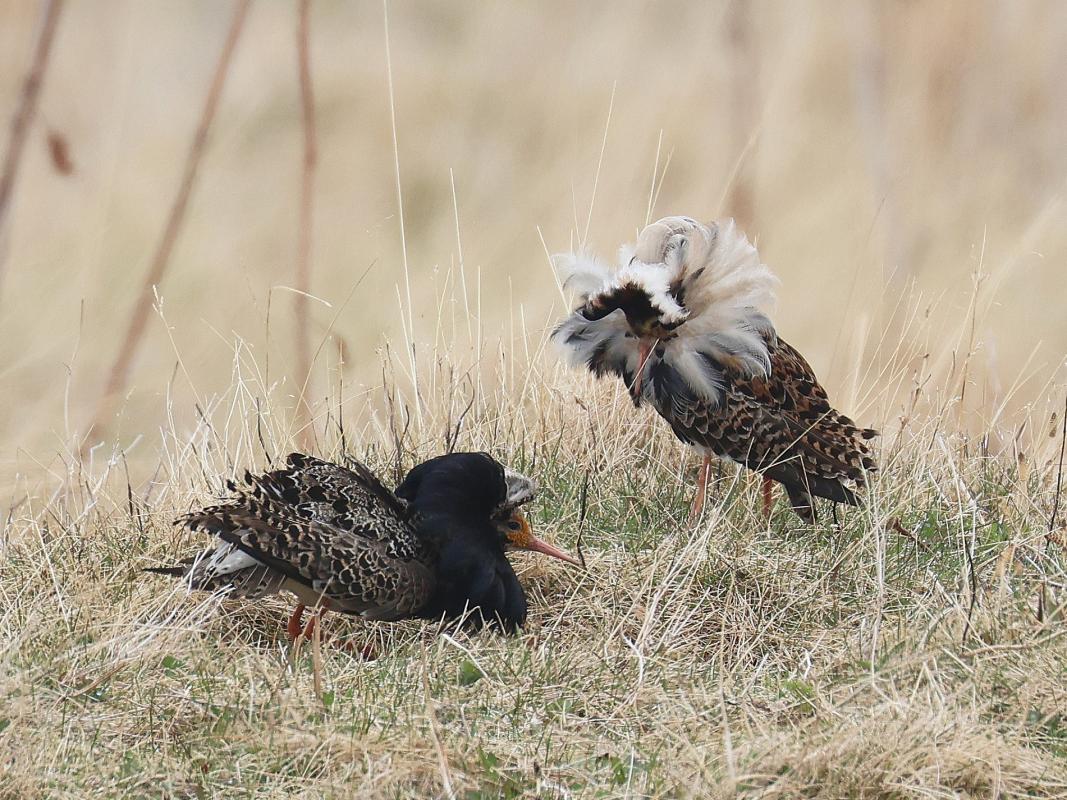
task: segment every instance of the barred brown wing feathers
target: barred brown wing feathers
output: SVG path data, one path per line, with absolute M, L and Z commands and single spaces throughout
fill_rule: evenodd
M 800 353 L 781 338 L 768 342 L 772 368 L 770 374 L 764 378 L 749 378 L 731 373 L 733 385 L 739 392 L 750 397 L 768 412 L 779 415 L 792 436 L 799 440 L 797 445 L 811 457 L 811 468 L 828 477 L 845 477 L 862 484 L 865 472 L 876 469 L 867 441 L 876 435 L 876 431 L 858 428 L 852 420 L 834 409 L 810 366 Z M 832 472 L 831 465 L 837 465 L 842 474 L 826 474 Z
M 384 619 L 413 615 L 432 592 L 431 555 L 417 535 L 405 503 L 379 482 L 368 469 L 358 463 L 351 469 L 294 452 L 287 458 L 287 468 L 259 475 L 245 474 L 243 487 L 232 484 L 233 500 L 187 514 L 179 522 L 192 530 L 215 535 L 225 542 L 193 562 L 185 575 L 191 587 L 208 590 L 230 587 L 237 596 L 257 597 L 279 590 L 292 581 L 328 598 L 334 608 Z M 221 573 L 215 568 L 228 555 L 230 569 Z M 246 563 L 231 553 L 234 547 L 247 554 Z
M 388 544 L 312 520 L 288 518 L 275 512 L 255 513 L 240 508 L 216 518 L 208 525 L 224 540 L 232 543 L 271 569 L 324 595 L 335 609 L 353 612 L 373 611 L 377 618 L 392 618 L 412 615 L 424 604 L 432 591 L 433 577 L 424 560 L 398 558 L 389 552 Z
M 857 498 L 844 482 L 862 485 L 865 471 L 874 467 L 866 442 L 849 427 L 838 421 L 838 416 L 824 399 L 825 393 L 808 370 L 804 381 L 773 375 L 767 380 L 744 379 L 728 369 L 723 371 L 729 379 L 721 405 L 710 407 L 684 391 L 672 391 L 669 405 L 657 403 L 659 410 L 682 440 L 731 459 L 786 485 L 795 508 L 804 518 L 813 519 L 810 493 L 840 502 L 855 503 Z
M 413 534 L 407 522 L 407 505 L 380 482 L 369 469 L 357 462 L 352 462 L 352 469 L 298 453 L 291 453 L 287 459 L 288 468 L 256 476 L 246 474 L 252 497 L 271 507 L 284 509 L 288 514 L 320 522 L 367 537 L 390 542 L 397 552 L 412 552 Z
M 734 375 L 736 385 L 742 392 L 749 394 L 761 404 L 794 414 L 798 418 L 805 419 L 822 416 L 832 410 L 826 392 L 818 382 L 811 368 L 803 357 L 782 339 L 778 338 L 774 342 L 768 341 L 771 369 L 769 375 L 747 379 L 740 375 Z

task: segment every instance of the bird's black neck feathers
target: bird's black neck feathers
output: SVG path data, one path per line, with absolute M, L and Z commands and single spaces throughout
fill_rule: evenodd
M 526 603 L 524 593 L 504 552 L 504 544 L 492 520 L 493 513 L 499 509 L 507 498 L 507 486 L 503 466 L 484 453 L 457 453 L 434 458 L 412 469 L 395 491 L 397 495 L 408 502 L 419 536 L 436 550 L 438 582 L 436 591 L 421 613 L 426 617 L 454 617 L 471 610 L 474 622 L 495 623 L 510 631 L 522 626 L 526 617 Z
M 677 327 L 678 323 L 669 324 L 662 321 L 663 311 L 653 304 L 651 296 L 647 290 L 634 284 L 627 284 L 611 292 L 597 296 L 595 305 L 587 305 L 582 311 L 583 316 L 592 321 L 598 320 L 618 309 L 622 310 L 632 331 L 639 336 L 653 336 L 660 337 Z
M 486 453 L 454 453 L 431 459 L 413 468 L 395 491 L 398 496 L 408 501 L 413 510 L 424 514 L 443 513 L 467 516 L 488 516 L 506 500 L 507 490 L 503 467 Z

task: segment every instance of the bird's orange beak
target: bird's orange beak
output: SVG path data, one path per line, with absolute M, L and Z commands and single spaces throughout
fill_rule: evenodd
M 512 514 L 511 519 L 521 524 L 519 530 L 508 532 L 507 537 L 510 544 L 515 548 L 544 554 L 575 565 L 581 566 L 581 562 L 552 545 L 534 536 L 531 528 L 525 517 L 517 511 Z
M 633 387 L 633 396 L 640 399 L 643 380 L 643 375 L 653 343 L 645 338 L 639 338 L 638 342 L 639 352 L 638 368 Z

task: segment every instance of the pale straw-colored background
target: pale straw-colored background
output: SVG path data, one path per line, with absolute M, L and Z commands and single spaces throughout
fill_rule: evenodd
M 545 254 L 580 242 L 609 257 L 652 216 L 738 217 L 783 281 L 776 316 L 780 332 L 803 351 L 843 409 L 884 427 L 901 414 L 914 383 L 943 384 L 945 399 L 966 395 L 956 419 L 979 431 L 1035 404 L 1046 422 L 1067 340 L 1063 295 L 1067 250 L 1063 197 L 1067 162 L 1067 5 L 1057 2 L 976 2 L 910 3 L 391 3 L 388 8 L 393 87 L 414 338 L 426 352 L 468 337 L 467 306 L 492 356 L 538 347 L 550 322 L 563 308 Z M 232 386 L 234 342 L 241 339 L 282 399 L 296 396 L 293 292 L 298 239 L 302 144 L 294 7 L 281 1 L 252 4 L 174 252 L 158 290 L 165 320 L 153 311 L 115 416 L 85 437 L 173 199 L 233 9 L 225 2 L 71 2 L 65 7 L 10 211 L 0 231 L 0 471 L 6 478 L 98 441 L 125 446 L 139 433 L 151 438 L 169 414 L 192 425 L 195 404 Z M 382 4 L 314 2 L 310 40 L 320 156 L 315 180 L 311 293 L 310 333 L 313 347 L 327 336 L 309 391 L 314 402 L 336 387 L 380 384 L 380 350 L 387 341 L 404 353 L 407 305 Z M 2 0 L 0 15 L 0 118 L 13 115 L 39 23 L 37 3 Z M 49 157 L 48 134 L 65 139 L 74 171 L 64 176 Z
M 303 413 L 296 310 L 304 149 L 294 1 L 253 0 L 182 223 L 143 335 L 125 334 L 170 211 L 233 12 L 232 0 L 67 0 L 0 243 L 0 798 L 171 797 L 759 797 L 1065 797 L 1066 776 L 1063 481 L 1064 349 L 1067 3 L 1018 1 L 655 3 L 389 2 L 390 86 L 382 3 L 311 0 L 311 61 L 318 124 L 307 341 L 317 353 Z M 716 467 L 703 518 L 686 523 L 697 459 L 648 408 L 633 409 L 621 384 L 562 369 L 543 347 L 547 327 L 565 310 L 546 255 L 580 242 L 608 257 L 648 220 L 669 213 L 739 217 L 783 282 L 775 317 L 780 333 L 806 354 L 841 409 L 884 431 L 863 505 L 804 525 L 780 501 L 767 517 L 748 472 Z M 512 638 L 419 622 L 378 624 L 331 614 L 323 627 L 356 647 L 351 654 L 318 640 L 291 650 L 283 634 L 289 598 L 235 603 L 141 571 L 195 553 L 206 539 L 170 524 L 180 512 L 214 502 L 228 478 L 276 463 L 290 446 L 363 460 L 392 485 L 407 467 L 450 446 L 488 450 L 541 484 L 529 514 L 540 536 L 587 558 L 588 570 L 525 554 L 512 557 L 531 609 L 525 632 Z M 0 0 L 0 119 L 15 111 L 41 13 L 36 2 Z M 123 341 L 138 349 L 114 404 L 98 402 Z

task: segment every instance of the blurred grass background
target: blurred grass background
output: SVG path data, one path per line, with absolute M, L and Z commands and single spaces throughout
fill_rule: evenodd
M 482 339 L 511 346 L 525 329 L 534 342 L 563 309 L 538 231 L 552 252 L 585 243 L 607 257 L 646 222 L 653 183 L 660 184 L 650 215 L 737 216 L 783 283 L 776 315 L 780 332 L 805 353 L 842 409 L 878 426 L 902 413 L 907 381 L 923 372 L 923 354 L 942 357 L 941 378 L 966 360 L 966 418 L 982 431 L 1001 407 L 1017 411 L 1049 400 L 1067 347 L 1067 316 L 1061 310 L 1067 240 L 1062 198 L 1067 170 L 1067 5 L 1057 2 L 924 2 L 454 3 L 394 1 L 389 3 L 389 32 L 415 339 L 435 343 L 440 319 L 464 312 L 456 298 L 460 252 Z M 66 4 L 9 213 L 0 232 L 0 479 L 32 469 L 85 435 L 172 201 L 232 12 L 229 2 L 108 2 Z M 119 408 L 122 421 L 88 434 L 89 442 L 157 432 L 171 399 L 174 414 L 194 421 L 193 398 L 224 391 L 232 383 L 233 339 L 243 339 L 289 397 L 295 372 L 292 292 L 297 255 L 302 149 L 295 7 L 287 2 L 259 2 L 251 5 L 169 270 L 158 289 L 167 324 L 153 313 Z M 310 303 L 313 345 L 330 329 L 345 344 L 345 387 L 381 383 L 379 348 L 403 341 L 400 307 L 403 273 L 382 4 L 316 1 L 312 3 L 311 52 L 318 130 L 311 292 L 333 306 Z M 0 0 L 0 119 L 13 117 L 40 22 L 40 7 L 25 0 Z M 64 175 L 50 154 L 48 136 L 65 141 L 73 171 Z

